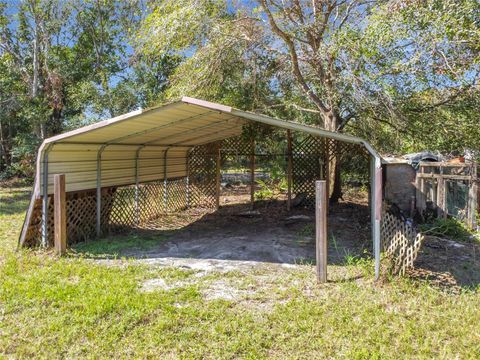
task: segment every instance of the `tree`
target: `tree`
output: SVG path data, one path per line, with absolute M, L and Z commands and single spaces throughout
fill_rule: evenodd
M 195 3 L 195 9 L 183 2 L 164 1 L 147 19 L 143 32 L 146 48 L 167 53 L 193 51 L 192 55 L 179 67 L 170 93 L 176 95 L 188 89 L 212 99 L 226 99 L 233 105 L 241 104 L 248 109 L 268 108 L 271 112 L 276 99 L 291 91 L 289 87 L 293 84 L 298 86 L 316 107 L 305 109 L 302 100 L 296 104 L 298 109 L 307 110 L 309 119 L 316 115 L 316 124 L 332 131 L 340 131 L 353 115 L 343 94 L 347 85 L 342 81 L 338 47 L 336 43 L 337 35 L 343 27 L 358 20 L 358 13 L 365 10 L 365 2 L 339 3 L 332 1 L 323 3 L 294 1 L 278 4 L 272 1 L 262 1 L 260 9 L 244 8 L 232 13 L 224 1 L 200 1 Z M 340 196 L 339 169 L 336 165 L 337 179 L 332 198 L 335 202 Z M 191 75 L 195 78 L 197 87 L 192 89 Z M 273 112 L 289 112 L 287 108 L 277 109 Z M 182 74 L 189 74 L 188 81 Z M 240 98 L 250 100 L 241 102 Z
M 98 118 L 115 116 L 138 107 L 138 101 L 129 61 L 131 49 L 128 43 L 130 33 L 136 31 L 136 26 L 142 18 L 143 5 L 138 1 L 121 2 L 112 0 L 104 1 L 96 0 L 82 1 L 27 0 L 16 3 L 0 1 L 0 72 L 2 76 L 2 87 L 0 96 L 6 105 L 1 111 L 1 149 L 0 156 L 6 166 L 11 166 L 12 152 L 16 148 L 17 161 L 28 154 L 34 153 L 41 140 Z
M 442 123 L 451 123 L 450 111 L 455 107 L 459 111 L 457 115 L 458 135 L 468 138 L 469 134 L 461 131 L 465 112 L 471 113 L 467 106 L 462 108 L 457 105 L 471 103 L 478 95 L 480 67 L 480 2 L 473 0 L 452 1 L 448 0 L 429 0 L 427 1 L 399 1 L 385 4 L 376 8 L 369 17 L 369 21 L 366 27 L 350 38 L 356 39 L 350 42 L 351 51 L 364 59 L 364 65 L 355 80 L 362 92 L 358 92 L 359 104 L 368 119 L 373 117 L 406 133 L 406 138 L 417 136 L 417 143 L 427 135 L 442 135 Z M 420 122 L 428 122 L 431 132 L 427 134 L 418 131 Z

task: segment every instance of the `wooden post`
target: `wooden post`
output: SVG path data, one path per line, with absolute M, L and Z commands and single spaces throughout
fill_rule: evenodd
M 323 283 L 327 282 L 327 208 L 328 204 L 326 180 L 321 181 L 316 181 L 316 231 L 316 265 L 317 279 L 319 283 Z
M 65 174 L 55 174 L 54 177 L 54 242 L 55 250 L 57 254 L 61 255 L 65 254 L 66 250 L 66 204 L 65 181 Z
M 221 181 L 221 162 L 220 164 L 221 158 L 221 149 L 219 145 L 218 147 L 216 157 L 216 209 L 218 210 L 220 207 L 220 201 Z
M 422 220 L 424 219 L 423 214 L 424 216 L 425 204 L 425 196 L 423 192 L 424 188 L 424 182 L 422 177 L 418 176 L 416 176 L 416 208 L 419 215 Z M 419 168 L 418 173 L 423 174 L 424 172 L 423 166 L 420 164 Z
M 251 151 L 250 162 L 251 182 L 250 180 L 251 186 L 251 205 L 252 209 L 254 208 L 254 204 L 255 198 L 254 199 L 255 193 L 255 142 L 256 141 L 252 140 L 251 145 Z
M 477 191 L 478 193 L 477 184 L 477 162 L 473 162 L 471 170 L 471 179 L 469 182 L 468 205 L 467 203 L 468 213 L 468 225 L 470 229 L 475 230 L 476 226 L 476 221 L 477 199 Z
M 292 148 L 292 141 L 291 130 L 287 130 L 287 153 L 288 157 L 287 170 L 287 209 L 289 212 L 291 208 L 292 186 L 292 173 L 293 169 Z
M 443 217 L 444 211 L 444 202 L 443 204 L 444 197 L 443 195 L 445 191 L 445 183 L 443 177 L 439 177 L 437 180 L 437 192 L 436 196 L 437 216 L 438 218 Z
M 326 143 L 325 150 L 325 158 L 326 156 L 325 163 L 325 176 L 324 180 L 326 181 L 326 185 L 327 199 L 329 198 L 330 194 L 330 155 L 331 151 L 330 144 L 328 140 L 329 139 L 325 139 L 325 145 Z

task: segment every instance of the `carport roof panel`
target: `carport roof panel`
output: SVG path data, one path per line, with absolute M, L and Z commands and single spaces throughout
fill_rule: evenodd
M 44 145 L 53 143 L 58 144 L 76 143 L 81 144 L 113 144 L 140 145 L 194 146 L 240 134 L 245 123 L 249 121 L 258 122 L 278 127 L 305 132 L 318 136 L 326 137 L 352 143 L 366 144 L 362 139 L 347 135 L 295 123 L 266 116 L 243 111 L 227 106 L 188 97 L 184 97 L 179 101 L 148 109 L 135 111 L 90 125 L 59 135 L 46 139 Z
M 210 138 L 209 134 L 215 134 L 214 138 L 218 137 L 222 138 L 223 133 L 229 136 L 240 133 L 245 120 L 220 110 L 227 110 L 223 107 L 219 110 L 207 108 L 187 103 L 183 101 L 180 101 L 155 108 L 136 111 L 78 129 L 48 139 L 44 142 L 60 144 L 65 143 L 105 144 L 154 145 L 173 145 L 192 146 L 201 144 Z

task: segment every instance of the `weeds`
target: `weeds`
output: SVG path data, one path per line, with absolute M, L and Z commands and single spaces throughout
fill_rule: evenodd
M 281 179 L 273 181 L 266 181 L 258 179 L 257 178 L 256 182 L 261 188 L 255 191 L 255 200 L 272 200 L 278 195 L 287 191 L 287 183 L 285 178 L 281 178 Z
M 464 223 L 454 218 L 449 218 L 445 219 L 441 218 L 436 218 L 431 222 L 419 225 L 419 230 L 425 234 L 442 237 L 447 237 L 456 240 L 465 241 L 470 241 L 473 237 L 474 233 L 468 229 Z

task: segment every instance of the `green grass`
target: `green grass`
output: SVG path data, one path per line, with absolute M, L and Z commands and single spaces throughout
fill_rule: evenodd
M 130 234 L 117 235 L 113 235 L 99 241 L 91 241 L 75 244 L 72 251 L 85 257 L 108 258 L 117 258 L 130 251 L 134 251 L 138 252 L 151 250 L 160 243 L 166 240 L 169 236 L 163 233 L 157 234 L 148 234 L 128 233 Z
M 260 267 L 249 272 L 233 271 L 223 274 L 213 272 L 200 277 L 197 271 L 179 268 L 143 266 L 128 260 L 120 261 L 120 266 L 76 256 L 57 258 L 49 253 L 25 250 L 14 252 L 28 197 L 23 189 L 1 190 L 0 237 L 0 357 L 13 358 L 33 357 L 38 358 L 246 358 L 340 358 L 353 359 L 376 358 L 478 358 L 480 354 L 480 294 L 478 290 L 465 290 L 459 294 L 452 294 L 413 280 L 400 279 L 374 284 L 370 274 L 364 272 L 365 262 L 350 261 L 346 266 L 329 266 L 330 283 L 322 286 L 316 284 L 312 265 L 304 265 L 296 268 Z M 216 282 L 224 282 L 243 294 L 236 300 L 207 300 L 204 292 Z M 83 251 L 96 253 L 120 251 L 119 246 L 137 246 L 138 240 L 126 236 L 122 245 L 112 244 L 119 238 L 83 245 Z M 158 278 L 173 286 L 167 290 L 141 291 L 145 280 Z M 150 241 L 161 241 L 153 236 Z

